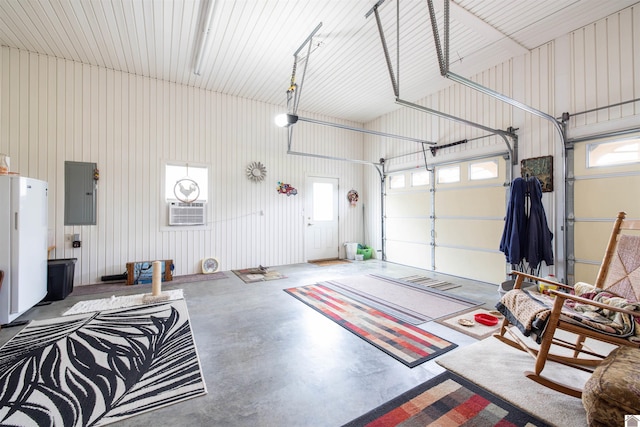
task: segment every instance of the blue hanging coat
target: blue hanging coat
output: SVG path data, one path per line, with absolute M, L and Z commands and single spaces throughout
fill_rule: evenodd
M 548 267 L 554 264 L 554 258 L 552 244 L 553 234 L 549 229 L 546 216 L 542 202 L 542 187 L 540 181 L 535 177 L 531 177 L 527 182 L 529 187 L 531 207 L 530 208 L 526 234 L 527 238 L 527 242 L 524 256 L 531 268 L 536 269 L 543 260 Z
M 521 178 L 515 178 L 511 185 L 509 202 L 508 202 L 503 233 L 500 244 L 500 251 L 504 253 L 508 263 L 513 264 L 519 264 L 523 259 L 525 255 L 525 250 L 527 226 L 527 219 L 525 212 L 526 181 Z

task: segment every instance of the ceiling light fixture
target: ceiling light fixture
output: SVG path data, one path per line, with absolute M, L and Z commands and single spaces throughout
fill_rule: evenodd
M 276 116 L 274 120 L 276 125 L 280 127 L 288 127 L 293 124 L 297 123 L 297 122 L 299 118 L 297 115 L 288 114 L 284 114 L 284 113 Z
M 210 34 L 213 14 L 215 7 L 215 0 L 209 0 L 206 11 L 204 23 L 203 24 L 195 61 L 194 70 L 194 74 L 200 76 L 201 66 L 202 64 L 205 47 L 207 43 L 209 34 Z

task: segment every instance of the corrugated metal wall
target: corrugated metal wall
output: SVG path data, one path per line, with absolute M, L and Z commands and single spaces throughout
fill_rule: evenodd
M 304 224 L 303 220 L 305 177 L 310 174 L 340 178 L 340 241 L 362 241 L 362 211 L 349 208 L 346 197 L 347 190 L 361 188 L 363 165 L 287 155 L 286 130 L 275 127 L 272 119 L 285 108 L 166 82 L 3 47 L 0 52 L 0 151 L 11 156 L 11 170 L 49 182 L 49 221 L 56 258 L 77 258 L 75 285 L 96 283 L 102 275 L 123 273 L 127 262 L 160 259 L 174 259 L 177 276 L 199 272 L 200 259 L 207 256 L 217 257 L 223 270 L 267 265 L 271 266 L 304 262 Z M 208 164 L 210 168 L 209 228 L 205 230 L 165 231 L 161 211 L 167 208 L 162 197 L 163 162 L 168 160 Z M 64 227 L 64 161 L 96 162 L 100 172 L 98 191 L 98 217 L 96 226 Z M 362 157 L 362 134 L 302 123 L 296 126 L 293 148 L 298 151 L 358 159 Z M 245 175 L 245 168 L 251 161 L 261 161 L 267 167 L 267 179 L 261 183 L 250 182 Z M 289 197 L 275 192 L 278 180 L 298 188 L 298 195 Z M 83 247 L 74 250 L 65 235 L 80 233 Z M 334 119 L 303 114 L 325 121 Z M 341 122 L 354 127 L 362 124 Z
M 575 31 L 568 36 L 569 54 L 566 60 L 571 70 L 571 77 L 566 83 L 570 91 L 570 100 L 569 111 L 580 112 L 635 99 L 640 97 L 640 23 L 640 6 L 636 5 L 602 20 Z M 573 117 L 569 124 L 569 137 L 638 125 L 637 117 L 640 113 L 640 101 Z
M 478 83 L 556 117 L 560 117 L 563 112 L 578 112 L 640 97 L 640 43 L 634 42 L 640 38 L 640 6 L 627 9 L 533 50 L 528 54 L 511 60 L 470 78 Z M 505 129 L 510 126 L 518 128 L 519 142 L 518 159 L 554 155 L 554 193 L 544 193 L 543 201 L 555 240 L 556 266 L 561 266 L 564 261 L 564 237 L 562 228 L 564 212 L 564 152 L 557 133 L 549 122 L 465 87 L 453 84 L 435 94 L 417 101 L 406 95 L 399 96 L 412 102 L 494 128 Z M 366 124 L 367 128 L 425 139 L 442 144 L 480 136 L 486 132 L 427 114 L 406 108 L 386 115 Z M 568 137 L 638 126 L 640 103 L 635 103 L 574 117 L 568 122 Z M 438 151 L 435 158 L 428 154 L 428 162 L 462 158 L 504 150 L 504 144 L 500 138 L 490 137 Z M 370 159 L 388 158 L 420 150 L 416 144 L 396 141 L 382 141 L 379 137 L 365 136 L 365 155 Z M 392 160 L 388 166 L 389 170 L 425 166 L 421 154 L 416 154 Z M 367 173 L 365 186 L 367 194 L 380 195 L 380 181 L 377 174 Z M 368 231 L 370 244 L 378 250 L 382 247 L 380 225 Z M 368 212 L 367 223 L 371 223 L 381 210 L 380 197 L 372 198 L 372 208 Z M 514 176 L 519 176 L 519 165 L 514 168 Z M 390 90 L 390 103 L 394 97 Z
M 304 261 L 303 193 L 291 198 L 275 193 L 276 181 L 285 181 L 302 191 L 307 173 L 340 177 L 342 201 L 350 188 L 362 189 L 360 201 L 364 205 L 366 232 L 362 237 L 362 211 L 341 206 L 341 241 L 360 241 L 381 249 L 380 200 L 380 178 L 373 168 L 348 163 L 286 155 L 286 131 L 272 126 L 272 118 L 284 108 L 123 73 L 3 47 L 0 51 L 0 151 L 11 155 L 12 170 L 48 181 L 51 201 L 49 216 L 57 258 L 78 257 L 76 284 L 94 283 L 101 275 L 121 273 L 127 261 L 174 258 L 178 274 L 195 273 L 203 256 L 218 256 L 223 269 L 294 263 Z M 636 5 L 472 77 L 477 82 L 557 117 L 564 111 L 577 112 L 640 96 L 640 34 L 640 9 Z M 561 148 L 550 124 L 465 87 L 453 85 L 419 101 L 422 105 L 500 129 L 519 127 L 520 142 L 519 159 L 554 154 L 557 186 L 563 185 Z M 211 166 L 210 229 L 205 231 L 161 231 L 161 170 L 164 160 L 205 163 Z M 295 129 L 294 149 L 340 157 L 378 159 L 420 150 L 416 144 L 390 140 L 301 123 Z M 93 227 L 64 227 L 64 164 L 65 160 L 97 162 L 101 175 L 98 191 L 98 225 Z M 368 128 L 431 140 L 442 144 L 483 135 L 482 131 L 404 108 L 367 124 Z M 638 125 L 640 102 L 576 117 L 569 122 L 569 137 Z M 438 161 L 504 151 L 502 140 L 492 136 L 438 152 Z M 562 191 L 544 200 L 561 247 Z M 244 169 L 250 161 L 263 161 L 269 173 L 264 184 L 254 184 L 245 178 Z M 394 161 L 389 169 L 424 165 L 419 153 Z M 64 235 L 80 233 L 83 248 L 72 250 Z M 412 102 L 410 94 L 400 94 Z M 394 101 L 389 88 L 389 103 Z

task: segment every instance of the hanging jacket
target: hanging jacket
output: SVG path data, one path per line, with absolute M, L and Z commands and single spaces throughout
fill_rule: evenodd
M 504 253 L 508 263 L 513 264 L 518 264 L 523 260 L 525 253 L 527 222 L 524 205 L 525 205 L 526 183 L 524 179 L 520 178 L 515 178 L 511 185 L 509 202 L 508 202 L 504 228 L 500 244 L 500 251 Z
M 543 260 L 548 267 L 554 264 L 554 260 L 552 244 L 553 234 L 549 229 L 546 216 L 542 202 L 542 187 L 540 181 L 535 177 L 530 177 L 527 182 L 529 190 L 531 206 L 530 207 L 526 233 L 526 237 L 527 241 L 525 249 L 524 256 L 531 268 L 536 269 Z

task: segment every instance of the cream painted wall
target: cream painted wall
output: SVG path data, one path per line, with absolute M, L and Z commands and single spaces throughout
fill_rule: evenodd
M 275 127 L 272 119 L 285 108 L 78 63 L 3 47 L 0 51 L 0 151 L 11 156 L 11 170 L 49 182 L 49 225 L 56 248 L 54 258 L 77 258 L 75 285 L 97 283 L 103 275 L 123 273 L 127 262 L 160 259 L 174 259 L 176 275 L 198 273 L 202 257 L 217 256 L 223 270 L 304 262 L 304 192 L 306 175 L 312 174 L 340 178 L 340 242 L 362 240 L 362 210 L 349 208 L 345 194 L 352 188 L 362 189 L 363 165 L 288 155 L 286 130 Z M 161 211 L 166 208 L 162 195 L 162 167 L 165 160 L 208 164 L 210 168 L 209 224 L 205 229 L 167 230 L 162 221 Z M 64 161 L 96 162 L 99 169 L 97 226 L 64 227 Z M 362 157 L 363 140 L 360 134 L 302 123 L 296 126 L 293 148 L 298 151 L 358 159 Z M 267 167 L 267 179 L 262 183 L 251 182 L 245 176 L 245 168 L 251 161 L 261 161 Z M 275 192 L 278 180 L 298 188 L 298 195 L 288 197 Z M 74 250 L 64 236 L 80 233 L 83 247 Z M 360 127 L 363 125 L 302 113 L 306 116 Z
M 563 112 L 576 113 L 628 100 L 640 98 L 640 56 L 640 6 L 636 5 L 539 47 L 522 56 L 513 59 L 469 78 L 482 85 L 559 118 Z M 558 134 L 549 122 L 468 88 L 453 83 L 446 88 L 421 100 L 412 99 L 410 94 L 401 94 L 400 98 L 486 126 L 504 130 L 510 126 L 518 129 L 519 140 L 518 159 L 554 155 L 554 193 L 544 193 L 543 201 L 554 236 L 557 275 L 561 276 L 565 259 L 564 212 L 564 150 Z M 367 128 L 429 140 L 442 144 L 479 137 L 486 132 L 418 111 L 403 108 L 366 124 Z M 635 127 L 640 123 L 640 101 L 596 112 L 572 117 L 568 123 L 567 134 L 569 138 Z M 365 138 L 365 157 L 374 160 L 415 153 L 387 163 L 388 170 L 424 166 L 419 146 L 401 141 L 384 140 L 368 135 Z M 491 137 L 474 140 L 466 144 L 438 151 L 436 157 L 427 154 L 427 162 L 440 162 L 504 151 L 506 147 L 500 138 Z M 380 180 L 377 174 L 365 170 L 365 195 L 372 195 L 366 224 L 374 224 L 375 217 L 381 209 L 380 195 Z M 382 246 L 382 226 L 378 223 L 368 229 L 369 244 L 379 251 Z M 464 75 L 464 68 L 451 69 L 458 74 Z M 519 164 L 514 169 L 514 176 L 519 176 Z M 389 100 L 393 101 L 393 93 L 389 92 Z

